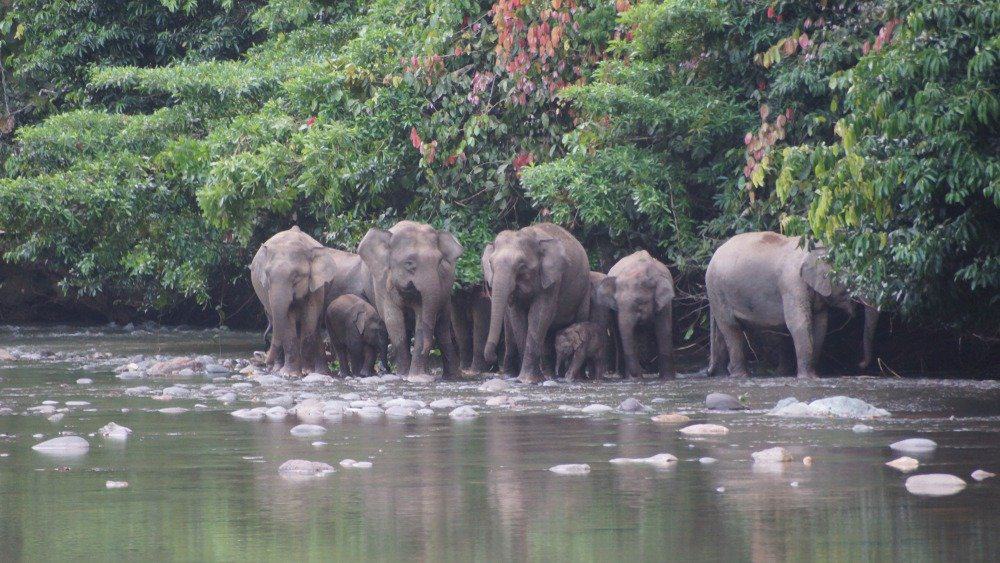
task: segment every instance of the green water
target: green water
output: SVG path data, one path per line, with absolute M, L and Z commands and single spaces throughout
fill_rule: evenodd
M 119 381 L 112 368 L 134 354 L 208 354 L 225 358 L 247 357 L 259 342 L 255 334 L 159 330 L 136 335 L 122 330 L 0 329 L 0 346 L 55 351 L 64 355 L 40 360 L 0 363 L 0 407 L 14 410 L 0 419 L 0 475 L 0 560 L 307 560 L 550 561 L 721 560 L 730 561 L 997 560 L 1000 555 L 1000 478 L 977 483 L 968 478 L 974 469 L 1000 470 L 1000 384 L 989 382 L 838 378 L 809 382 L 785 379 L 686 380 L 665 384 L 590 383 L 544 387 L 514 386 L 504 393 L 523 396 L 518 409 L 483 406 L 493 394 L 477 391 L 478 381 L 432 385 L 337 383 L 325 386 L 284 385 L 240 391 L 240 401 L 225 406 L 206 394 L 165 402 L 122 393 L 127 386 L 147 385 L 158 391 L 179 380 Z M 403 396 L 428 401 L 445 397 L 476 406 L 482 415 L 472 421 L 454 421 L 442 409 L 430 417 L 324 420 L 325 436 L 296 439 L 288 432 L 299 420 L 250 422 L 229 416 L 232 409 L 259 406 L 262 398 L 303 392 L 331 399 L 349 391 L 374 400 Z M 861 398 L 894 413 L 888 420 L 867 421 L 876 431 L 862 435 L 852 432 L 853 420 L 782 419 L 764 415 L 779 398 L 811 399 L 840 394 Z M 909 436 L 937 440 L 939 449 L 921 457 L 920 473 L 954 473 L 970 483 L 963 492 L 949 497 L 918 497 L 904 489 L 905 475 L 882 465 L 897 456 L 886 445 Z M 684 411 L 695 421 L 725 424 L 730 435 L 695 440 L 641 415 L 610 414 L 591 417 L 559 410 L 559 405 L 616 404 L 632 396 L 659 412 Z M 58 458 L 31 450 L 31 446 L 62 431 L 85 436 L 92 446 L 86 454 Z M 322 478 L 290 480 L 278 474 L 278 465 L 294 457 L 331 463 L 338 471 Z M 751 412 L 703 413 L 704 396 L 713 391 L 749 394 Z M 749 453 L 776 445 L 786 446 L 797 459 L 778 473 L 753 468 Z M 681 460 L 668 470 L 610 465 L 610 457 L 643 457 L 665 451 Z M 89 400 L 90 406 L 72 407 L 57 424 L 24 411 L 44 401 Z M 112 420 L 135 432 L 124 445 L 87 436 Z M 547 469 L 561 463 L 589 463 L 593 472 L 584 476 L 557 476 Z M 373 461 L 372 469 L 343 469 L 337 463 L 344 458 Z M 85 370 L 82 355 L 97 351 L 113 354 Z M 169 405 L 192 409 L 176 416 L 155 412 Z M 180 379 L 196 392 L 209 378 Z M 128 481 L 128 489 L 106 489 L 107 480 Z M 720 460 L 707 466 L 693 460 L 704 455 Z M 797 461 L 808 455 L 815 460 L 810 468 Z M 93 385 L 76 385 L 79 377 L 93 378 Z

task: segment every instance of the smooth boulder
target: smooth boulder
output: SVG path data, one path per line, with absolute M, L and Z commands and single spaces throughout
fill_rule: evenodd
M 550 472 L 560 475 L 587 475 L 592 470 L 588 464 L 561 464 L 549 468 Z
M 729 430 L 727 427 L 715 424 L 696 424 L 679 429 L 679 432 L 686 435 L 724 435 L 728 434 Z
M 909 477 L 904 484 L 906 488 L 912 494 L 924 496 L 945 496 L 955 494 L 962 491 L 966 486 L 966 482 L 962 479 L 956 476 L 948 474 L 926 474 Z
M 710 410 L 727 411 L 738 410 L 742 410 L 746 408 L 738 399 L 730 395 L 722 393 L 710 393 L 705 400 L 706 407 Z
M 932 451 L 938 446 L 933 440 L 922 438 L 910 438 L 892 443 L 889 447 L 894 450 L 899 451 L 917 453 L 924 453 Z
M 48 453 L 82 453 L 89 450 L 89 443 L 83 438 L 79 436 L 63 436 L 47 440 L 32 446 L 32 450 Z
M 298 459 L 285 461 L 279 468 L 279 473 L 291 476 L 300 476 L 304 477 L 321 476 L 334 472 L 335 470 L 331 465 L 321 462 L 316 462 Z

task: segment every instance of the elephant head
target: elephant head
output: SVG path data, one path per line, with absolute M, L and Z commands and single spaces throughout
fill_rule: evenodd
M 862 370 L 867 368 L 872 361 L 873 342 L 879 316 L 878 309 L 853 298 L 845 286 L 835 282 L 832 278 L 832 269 L 826 259 L 827 251 L 823 248 L 817 248 L 806 253 L 802 261 L 799 272 L 805 284 L 809 287 L 829 306 L 837 307 L 853 318 L 856 314 L 858 308 L 863 306 L 865 314 L 864 327 L 862 335 L 862 358 L 858 365 Z
M 490 363 L 496 360 L 496 351 L 506 312 L 513 298 L 530 300 L 533 296 L 552 287 L 561 278 L 566 258 L 566 254 L 562 241 L 539 231 L 523 229 L 519 231 L 503 231 L 485 249 L 481 260 L 485 281 L 491 292 L 490 326 L 484 353 L 485 360 Z
M 372 307 L 360 307 L 354 313 L 353 323 L 361 338 L 364 343 L 382 352 L 388 348 L 388 334 L 384 323 Z

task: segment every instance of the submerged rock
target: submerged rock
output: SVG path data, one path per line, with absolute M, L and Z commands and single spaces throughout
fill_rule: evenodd
M 904 456 L 884 464 L 886 465 L 903 472 L 909 472 L 919 468 L 919 461 L 910 457 Z
M 966 486 L 966 482 L 962 479 L 956 476 L 948 474 L 927 474 L 909 477 L 905 482 L 905 486 L 908 491 L 913 494 L 925 496 L 945 496 L 955 494 L 962 491 Z
M 110 422 L 99 429 L 98 434 L 106 439 L 117 440 L 127 440 L 133 431 L 130 428 L 119 425 L 114 422 Z
M 679 432 L 688 435 L 723 435 L 728 434 L 729 430 L 727 427 L 715 424 L 696 424 L 679 429 Z
M 679 413 L 661 413 L 663 414 L 656 415 L 652 417 L 652 421 L 661 424 L 680 424 L 690 422 L 690 417 Z
M 736 410 L 741 410 L 746 408 L 738 399 L 730 395 L 722 393 L 710 393 L 705 400 L 706 407 L 711 410 L 719 410 L 723 411 Z
M 978 482 L 980 482 L 986 479 L 991 478 L 996 476 L 996 474 L 981 469 L 977 469 L 971 473 L 971 478 Z
M 792 455 L 784 448 L 779 446 L 752 453 L 751 456 L 753 459 L 754 463 L 781 463 L 793 461 Z
M 561 464 L 549 468 L 549 471 L 559 475 L 587 475 L 592 470 L 588 464 Z
M 423 401 L 401 398 L 396 398 L 384 402 L 382 406 L 387 409 L 391 407 L 402 407 L 412 409 L 419 409 L 428 406 Z
M 622 412 L 635 413 L 645 412 L 648 409 L 643 404 L 633 397 L 625 399 L 618 407 L 618 410 Z
M 263 419 L 266 415 L 266 411 L 260 408 L 256 408 L 254 409 L 240 409 L 229 413 L 234 417 L 244 420 L 249 420 L 258 421 Z
M 407 418 L 414 415 L 414 409 L 409 407 L 399 405 L 395 405 L 387 408 L 384 412 L 385 415 L 390 418 Z
M 166 408 L 161 408 L 158 412 L 169 415 L 182 414 L 188 412 L 188 408 L 176 407 L 170 407 Z
M 717 463 L 715 462 L 719 461 L 715 458 L 711 457 L 702 457 L 697 460 L 702 464 L 706 464 L 705 465 Z
M 345 459 L 340 462 L 341 467 L 350 468 L 363 469 L 370 468 L 374 465 L 368 461 L 356 461 L 352 459 Z
M 600 404 L 591 404 L 581 409 L 582 412 L 588 414 L 601 414 L 613 411 L 614 409 L 608 405 Z
M 307 477 L 316 476 L 323 476 L 336 471 L 331 465 L 321 462 L 316 462 L 298 459 L 285 461 L 279 468 L 279 473 L 292 476 L 303 476 Z
M 498 393 L 505 390 L 509 387 L 508 383 L 502 379 L 495 378 L 486 381 L 479 386 L 478 390 L 487 393 Z
M 105 485 L 107 489 L 118 489 L 125 488 L 129 487 L 129 483 L 125 481 L 118 481 L 108 480 Z
M 265 415 L 268 419 L 273 420 L 284 420 L 288 415 L 288 410 L 281 406 L 275 406 L 267 409 Z
M 666 453 L 661 453 L 645 458 L 616 458 L 609 460 L 609 463 L 621 465 L 630 464 L 642 464 L 651 465 L 659 467 L 667 467 L 677 463 L 678 459 L 673 455 Z
M 473 407 L 469 406 L 461 406 L 452 410 L 448 415 L 453 419 L 470 419 L 478 417 L 478 414 Z
M 81 385 L 89 385 L 93 383 L 93 380 L 89 378 L 80 378 L 76 380 L 76 384 Z
M 929 439 L 921 438 L 912 438 L 895 442 L 889 446 L 892 450 L 917 453 L 923 453 L 933 451 L 938 446 L 935 442 Z
M 32 449 L 40 452 L 55 453 L 81 453 L 89 450 L 89 443 L 83 438 L 79 436 L 63 436 L 61 437 L 53 438 L 32 446 Z
M 326 428 L 322 426 L 310 424 L 301 424 L 292 428 L 290 432 L 293 436 L 302 437 L 321 435 L 326 433 Z
M 852 431 L 855 433 L 869 433 L 875 430 L 873 427 L 863 424 L 857 424 L 852 427 Z
M 865 419 L 891 416 L 888 411 L 873 406 L 859 399 L 843 396 L 835 396 L 812 401 L 808 403 L 800 402 L 794 396 L 779 401 L 773 409 L 766 414 L 773 416 L 794 417 L 831 417 Z

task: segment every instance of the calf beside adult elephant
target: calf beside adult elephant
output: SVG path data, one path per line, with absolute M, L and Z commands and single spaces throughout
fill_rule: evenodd
M 460 362 L 454 339 L 451 321 L 451 292 L 455 277 L 455 264 L 463 249 L 454 236 L 425 224 L 403 220 L 388 230 L 370 229 L 358 246 L 358 253 L 370 271 L 372 302 L 384 322 L 394 349 L 397 371 L 412 378 L 428 376 L 428 360 L 435 338 L 442 352 L 444 378 L 452 378 L 460 374 Z M 412 355 L 409 344 L 411 335 L 414 341 Z
M 799 237 L 790 237 L 772 232 L 755 232 L 736 235 L 717 249 L 706 271 L 706 288 L 710 305 L 711 339 L 711 357 L 707 371 L 709 375 L 723 374 L 727 367 L 732 376 L 748 376 L 744 329 L 786 327 L 793 339 L 796 358 L 796 372 L 799 377 L 813 377 L 817 375 L 816 366 L 826 334 L 829 307 L 838 307 L 853 316 L 858 305 L 844 288 L 830 279 L 831 269 L 825 258 L 825 249 L 805 250 Z M 878 310 L 866 306 L 862 343 L 863 357 L 858 367 L 865 368 L 871 363 L 873 338 L 878 319 Z
M 587 255 L 581 244 L 567 230 L 550 223 L 542 223 L 520 229 L 503 231 L 485 248 L 482 258 L 484 278 L 491 291 L 490 327 L 483 355 L 487 363 L 495 361 L 501 329 L 506 323 L 510 340 L 521 357 L 519 379 L 524 382 L 539 382 L 542 378 L 542 359 L 550 331 L 576 322 L 588 320 L 591 288 Z

